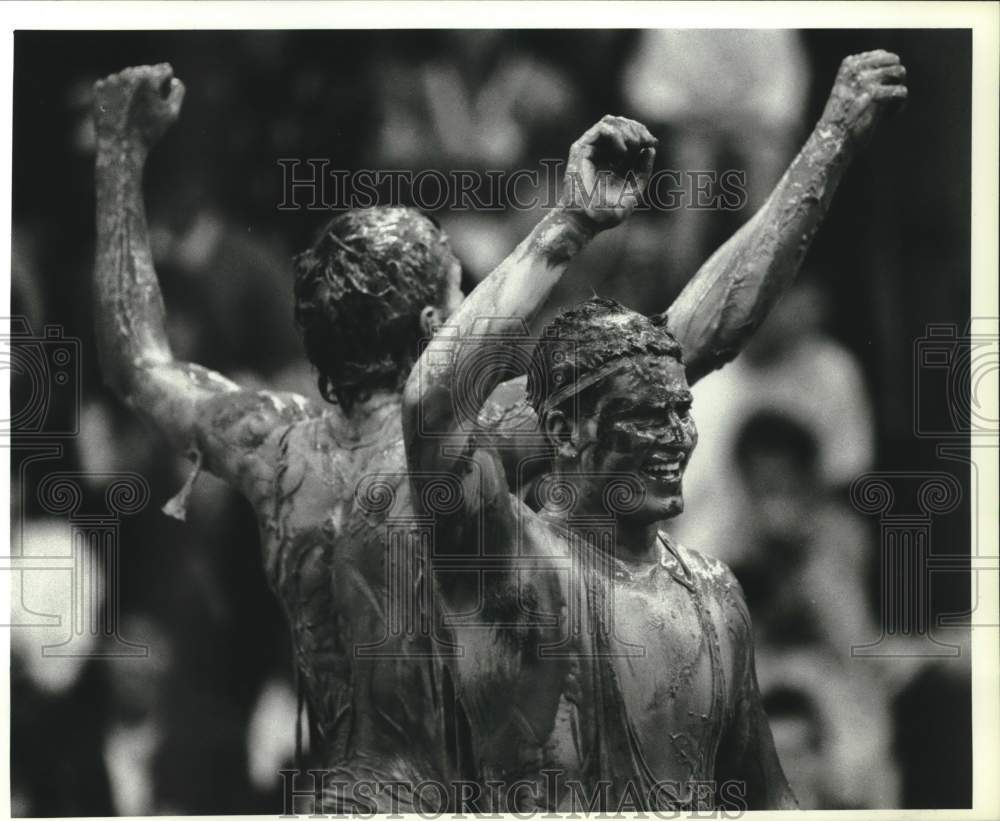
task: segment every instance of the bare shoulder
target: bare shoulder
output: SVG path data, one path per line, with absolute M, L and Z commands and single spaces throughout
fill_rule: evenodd
M 325 410 L 299 394 L 262 390 L 258 391 L 244 391 L 215 397 L 204 404 L 202 418 L 199 425 L 203 439 L 216 439 L 228 448 L 237 448 L 244 452 L 258 451 L 272 441 L 283 430 L 294 424 L 322 416 Z
M 276 429 L 304 420 L 321 416 L 324 410 L 300 395 L 292 393 L 262 390 L 258 391 L 241 391 L 219 395 L 208 400 L 202 406 L 203 413 L 199 426 L 204 437 L 219 437 L 231 446 L 255 449 L 264 444 Z
M 750 633 L 750 618 L 742 588 L 736 576 L 726 563 L 713 556 L 683 545 L 668 534 L 662 533 L 667 542 L 680 558 L 690 572 L 700 583 L 701 588 L 720 606 L 728 622 L 742 624 L 745 630 Z
M 257 495 L 254 488 L 269 480 L 278 460 L 280 439 L 290 426 L 323 416 L 328 411 L 298 394 L 261 390 L 257 391 L 237 391 L 218 395 L 205 400 L 200 407 L 197 423 L 198 443 L 210 471 L 236 485 L 252 498 Z
M 704 582 L 723 587 L 730 585 L 738 585 L 738 581 L 728 565 L 716 557 L 683 545 L 671 535 L 662 531 L 661 534 L 667 543 L 676 553 L 694 575 Z

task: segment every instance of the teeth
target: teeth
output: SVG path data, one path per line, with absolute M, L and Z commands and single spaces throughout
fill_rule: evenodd
M 671 477 L 679 474 L 680 470 L 680 461 L 673 461 L 669 462 L 657 462 L 646 467 L 647 472 L 655 476 L 662 477 Z

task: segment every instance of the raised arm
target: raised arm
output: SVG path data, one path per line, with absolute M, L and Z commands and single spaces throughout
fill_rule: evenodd
M 311 411 L 302 399 L 241 392 L 235 383 L 200 366 L 174 360 L 167 338 L 163 303 L 152 260 L 142 193 L 142 176 L 148 152 L 179 114 L 185 88 L 167 64 L 126 69 L 95 84 L 94 118 L 97 137 L 96 176 L 97 202 L 97 254 L 95 268 L 95 315 L 98 355 L 105 382 L 121 399 L 159 428 L 180 451 L 193 453 L 210 470 L 253 496 L 255 456 L 275 425 Z
M 795 277 L 815 233 L 825 215 L 841 177 L 858 149 L 869 139 L 888 108 L 898 107 L 906 99 L 905 70 L 897 55 L 884 51 L 874 51 L 848 57 L 841 64 L 826 108 L 808 140 L 761 209 L 704 264 L 667 311 L 668 327 L 683 345 L 689 384 L 733 359 Z
M 642 124 L 616 117 L 605 117 L 572 145 L 559 206 L 546 215 L 518 247 L 474 291 L 430 343 L 410 374 L 404 393 L 403 424 L 410 472 L 456 472 L 468 451 L 478 412 L 495 386 L 517 374 L 511 370 L 512 358 L 503 354 L 512 342 L 511 335 L 523 337 L 537 312 L 571 260 L 597 232 L 621 223 L 633 210 L 649 176 L 655 152 L 655 141 Z M 462 373 L 475 373 L 475 384 L 465 384 Z

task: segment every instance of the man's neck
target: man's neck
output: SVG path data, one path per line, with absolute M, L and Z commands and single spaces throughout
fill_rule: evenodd
M 545 510 L 543 505 L 542 515 L 548 520 L 590 541 L 595 529 L 606 533 L 613 528 L 614 535 L 614 557 L 627 562 L 645 563 L 658 560 L 660 554 L 658 542 L 659 527 L 657 522 L 646 522 L 609 514 L 607 507 L 600 503 L 590 506 L 584 489 L 580 487 L 577 504 L 570 510 Z M 569 478 L 569 474 L 563 474 L 564 480 Z M 597 543 L 602 543 L 604 539 L 598 538 Z
M 616 557 L 623 560 L 644 563 L 657 561 L 659 557 L 659 530 L 658 523 L 646 524 L 635 523 L 628 520 L 617 519 L 616 523 L 615 538 L 615 553 Z
M 349 413 L 345 414 L 347 419 L 356 433 L 361 437 L 386 431 L 393 422 L 399 422 L 401 409 L 401 394 L 397 391 L 376 391 L 365 399 L 353 405 Z

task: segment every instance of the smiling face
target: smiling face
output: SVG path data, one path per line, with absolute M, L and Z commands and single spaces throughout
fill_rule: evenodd
M 653 523 L 679 514 L 683 510 L 682 477 L 697 441 L 697 431 L 690 413 L 692 400 L 683 365 L 675 359 L 663 356 L 642 356 L 630 361 L 620 372 L 607 376 L 595 389 L 600 395 L 580 416 L 579 425 L 575 425 L 572 450 L 561 449 L 563 470 L 580 474 L 590 505 L 605 504 L 607 486 L 612 477 L 628 476 L 642 488 L 644 499 L 637 508 L 609 510 L 616 516 L 641 523 Z M 571 453 L 575 464 L 569 464 L 566 459 Z

